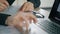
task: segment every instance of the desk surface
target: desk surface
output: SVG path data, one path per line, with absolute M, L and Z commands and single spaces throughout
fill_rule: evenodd
M 20 32 L 19 32 L 14 28 L 6 27 L 2 27 L 1 25 L 0 29 L 0 33 L 3 34 L 20 34 Z M 31 24 L 31 34 L 47 34 L 47 32 L 45 32 L 45 31 L 34 24 Z M 13 15 L 17 13 L 15 12 L 18 11 L 18 7 L 15 7 L 11 6 L 11 7 L 5 10 L 5 12 L 0 12 L 2 13 L 9 14 Z M 45 10 L 41 9 L 39 10 L 38 11 L 46 17 L 44 18 L 48 18 L 49 12 Z M 40 21 L 44 19 L 39 19 Z M 6 32 L 6 30 L 7 30 L 7 31 Z

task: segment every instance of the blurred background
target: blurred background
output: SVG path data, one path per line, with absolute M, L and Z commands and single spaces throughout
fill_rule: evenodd
M 13 14 L 13 15 L 16 14 L 17 11 L 19 7 L 20 8 L 24 3 L 27 2 L 27 0 L 15 0 L 15 2 L 12 4 L 12 7 L 8 8 L 8 9 L 0 13 L 5 13 L 5 14 L 9 14 L 12 15 Z M 53 5 L 53 4 L 55 0 L 40 0 L 41 1 L 41 4 L 40 7 L 38 7 L 48 11 L 50 12 Z M 11 10 L 13 10 L 11 11 Z M 12 12 L 12 11 L 14 11 Z M 16 10 L 16 11 L 15 10 Z
M 48 11 L 51 11 L 51 9 L 55 0 L 40 0 L 41 2 L 40 8 L 44 9 Z M 16 0 L 13 5 L 17 5 L 16 4 L 21 6 L 24 2 L 28 2 L 25 0 Z M 20 1 L 20 2 L 19 3 L 19 1 Z
M 40 0 L 41 2 L 40 8 L 42 8 L 48 11 L 51 11 L 51 9 L 55 0 Z

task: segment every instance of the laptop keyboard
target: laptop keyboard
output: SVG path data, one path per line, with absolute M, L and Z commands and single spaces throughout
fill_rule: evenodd
M 59 27 L 52 23 L 47 20 L 44 21 L 39 23 L 38 24 L 37 26 L 41 28 L 50 34 L 60 34 L 60 27 Z

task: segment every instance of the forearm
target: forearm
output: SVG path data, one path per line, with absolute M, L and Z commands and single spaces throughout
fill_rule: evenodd
M 0 12 L 0 25 L 6 25 L 5 23 L 6 19 L 11 15 L 4 14 L 1 14 Z

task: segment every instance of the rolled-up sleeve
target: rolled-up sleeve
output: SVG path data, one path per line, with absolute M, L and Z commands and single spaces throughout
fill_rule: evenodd
M 0 25 L 6 25 L 5 22 L 8 17 L 12 15 L 2 14 L 0 12 Z

